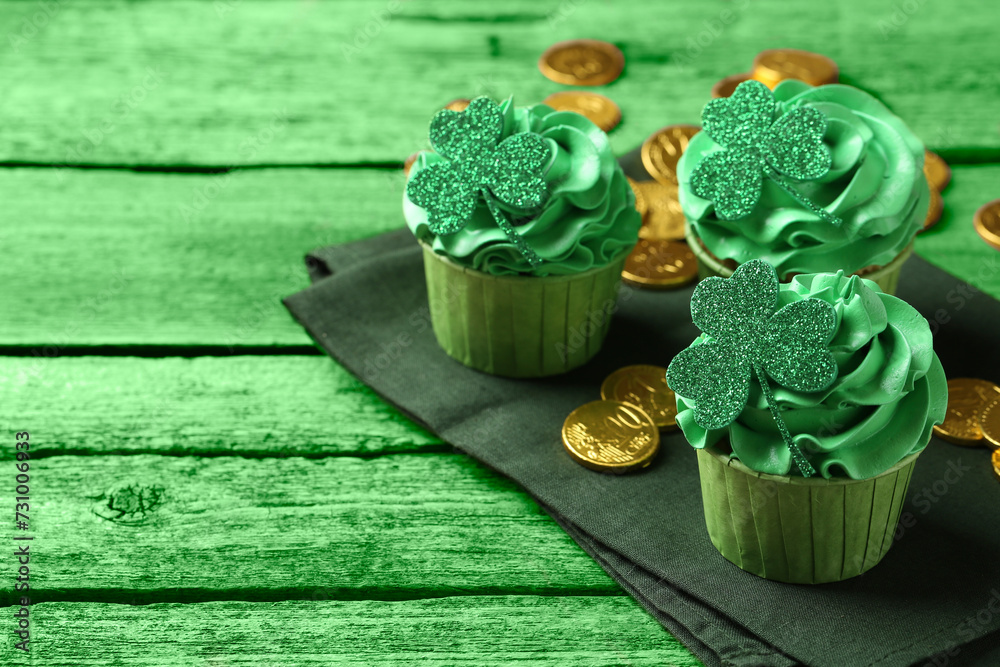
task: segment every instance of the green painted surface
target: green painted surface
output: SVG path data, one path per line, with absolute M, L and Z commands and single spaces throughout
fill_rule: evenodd
M 59 456 L 33 461 L 34 478 L 39 479 L 31 530 L 36 539 L 32 587 L 36 600 L 150 601 L 159 598 L 184 601 L 233 597 L 252 600 L 311 598 L 318 590 L 335 599 L 392 599 L 499 593 L 558 595 L 620 595 L 622 590 L 517 486 L 461 454 L 397 454 L 374 458 L 330 457 L 321 459 L 166 456 Z M 1 582 L 6 604 L 12 592 L 13 578 Z
M 595 37 L 618 43 L 628 60 L 624 77 L 602 91 L 620 104 L 625 122 L 611 134 L 616 153 L 625 153 L 662 124 L 695 121 L 714 81 L 748 67 L 756 51 L 781 45 L 821 51 L 839 61 L 843 80 L 874 92 L 892 106 L 931 147 L 955 163 L 941 224 L 917 240 L 918 253 L 1000 298 L 1000 255 L 980 241 L 970 226 L 975 208 L 1000 194 L 1000 64 L 991 5 L 974 0 L 926 0 L 908 12 L 895 0 L 856 0 L 825 4 L 768 0 L 684 3 L 512 0 L 502 5 L 458 0 L 405 1 L 356 53 L 345 48 L 387 4 L 382 0 L 303 2 L 289 0 L 0 2 L 7 32 L 0 59 L 6 68 L 0 177 L 0 346 L 13 356 L 0 358 L 0 420 L 6 432 L 29 427 L 40 446 L 37 518 L 39 597 L 33 665 L 467 664 L 696 665 L 697 661 L 618 588 L 523 492 L 411 424 L 324 356 L 230 355 L 229 351 L 296 351 L 310 342 L 277 301 L 307 284 L 301 255 L 317 246 L 357 239 L 401 226 L 399 161 L 424 145 L 430 114 L 450 99 L 486 93 L 531 103 L 564 88 L 541 77 L 534 64 L 543 49 L 562 38 Z M 256 166 L 230 175 L 66 169 L 65 163 L 163 169 Z M 43 358 L 80 346 L 133 346 L 152 357 Z M 207 346 L 223 356 L 182 359 L 169 356 Z M 0 663 L 21 661 L 4 642 Z M 0 506 L 12 502 L 3 486 Z
M 28 357 L 0 357 L 0 386 L 5 408 L 0 424 L 5 432 L 36 423 L 42 430 L 34 455 L 141 453 L 204 456 L 367 456 L 407 452 L 451 452 L 451 448 L 376 397 L 372 391 L 327 357 L 274 355 L 152 359 L 90 356 L 43 359 Z M 14 448 L 2 448 L 0 459 L 13 459 Z
M 86 0 L 64 4 L 37 35 L 3 52 L 4 64 L 18 72 L 5 88 L 6 154 L 12 159 L 59 163 L 200 165 L 398 162 L 423 145 L 430 114 L 452 99 L 486 93 L 533 103 L 564 87 L 546 80 L 535 67 L 540 53 L 556 40 L 595 37 L 619 44 L 627 58 L 626 75 L 606 89 L 622 108 L 625 122 L 612 136 L 617 152 L 625 152 L 662 124 L 696 121 L 713 83 L 726 75 L 748 70 L 755 53 L 769 47 L 796 47 L 825 52 L 840 64 L 844 80 L 877 92 L 936 150 L 1000 158 L 995 109 L 1000 99 L 1000 54 L 995 47 L 995 24 L 989 5 L 981 0 L 926 0 L 912 13 L 901 12 L 899 0 L 853 0 L 827 3 L 762 0 L 644 2 L 599 0 L 508 0 L 501 4 L 463 0 L 401 1 L 395 14 L 386 0 L 299 2 L 288 0 L 164 0 L 132 4 L 124 0 Z M 14 27 L 38 10 L 33 4 L 7 0 L 0 5 L 0 14 Z
M 524 596 L 472 596 L 400 601 L 329 601 L 322 598 L 271 603 L 217 602 L 194 604 L 157 604 L 141 607 L 86 603 L 43 603 L 33 609 L 38 629 L 36 666 L 55 667 L 105 667 L 112 664 L 133 667 L 269 667 L 281 665 L 329 666 L 464 665 L 505 667 L 509 665 L 596 667 L 627 665 L 638 667 L 692 667 L 699 664 L 629 597 L 548 597 Z

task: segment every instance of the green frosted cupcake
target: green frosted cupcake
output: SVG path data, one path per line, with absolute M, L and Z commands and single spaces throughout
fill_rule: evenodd
M 403 203 L 405 221 L 424 248 L 425 269 L 433 329 L 440 345 L 451 357 L 477 370 L 510 377 L 537 377 L 565 372 L 586 362 L 601 348 L 613 312 L 624 260 L 637 241 L 641 221 L 630 186 L 613 155 L 606 134 L 581 114 L 556 111 L 544 104 L 516 109 L 510 99 L 500 104 L 477 97 L 464 112 L 440 111 L 430 126 L 433 151 L 422 152 L 411 167 Z
M 880 290 L 873 282 L 843 273 L 799 275 L 779 287 L 774 270 L 757 260 L 741 265 L 730 279 L 710 278 L 700 284 L 692 298 L 692 317 L 704 333 L 671 362 L 666 379 L 677 395 L 677 423 L 698 454 L 706 523 L 712 542 L 729 561 L 759 576 L 792 583 L 822 583 L 854 577 L 877 564 L 890 546 L 916 458 L 928 443 L 933 425 L 942 423 L 947 405 L 947 385 L 927 321 L 905 302 Z
M 762 259 L 773 265 L 782 281 L 799 274 L 842 271 L 875 280 L 885 292 L 894 293 L 902 263 L 911 254 L 913 239 L 924 223 L 930 202 L 930 190 L 923 172 L 924 146 L 902 121 L 871 95 L 853 87 L 837 84 L 814 87 L 797 80 L 786 80 L 771 93 L 759 82 L 745 81 L 730 98 L 710 101 L 703 113 L 704 130 L 693 137 L 678 165 L 679 198 L 688 223 L 687 238 L 700 263 L 702 275 L 730 276 L 734 267 L 752 259 Z M 748 161 L 758 160 L 756 169 L 744 169 Z

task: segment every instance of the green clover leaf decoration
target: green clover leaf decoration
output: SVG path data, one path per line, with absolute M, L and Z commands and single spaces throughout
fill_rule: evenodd
M 736 220 L 749 214 L 759 201 L 765 176 L 773 180 L 794 198 L 823 219 L 838 225 L 841 220 L 801 195 L 796 189 L 793 181 L 815 180 L 830 171 L 832 158 L 829 149 L 823 142 L 828 120 L 817 108 L 806 106 L 797 107 L 774 121 L 778 106 L 770 89 L 758 81 L 749 80 L 740 84 L 730 97 L 710 100 L 702 111 L 703 130 L 725 150 L 708 154 L 694 170 L 690 179 L 695 194 L 714 203 L 717 216 L 724 220 Z
M 447 160 L 431 165 L 417 173 L 407 184 L 407 196 L 413 203 L 427 210 L 430 230 L 436 234 L 451 234 L 463 229 L 471 220 L 480 197 L 484 199 L 498 225 L 532 266 L 537 266 L 542 261 L 517 232 L 498 205 L 498 201 L 514 209 L 528 213 L 544 204 L 549 193 L 543 175 L 550 160 L 550 150 L 546 141 L 538 133 L 526 132 L 514 134 L 501 141 L 504 123 L 503 114 L 498 104 L 486 97 L 473 99 L 463 112 L 444 110 L 437 113 L 431 122 L 429 135 L 432 148 Z
M 669 364 L 666 377 L 669 386 L 678 394 L 693 399 L 695 422 L 707 429 L 725 428 L 737 418 L 748 401 L 751 378 L 756 376 L 778 428 L 800 471 L 807 477 L 816 473 L 789 433 L 769 385 L 768 378 L 787 388 L 804 392 L 819 391 L 829 386 L 837 377 L 837 363 L 828 348 L 836 329 L 836 313 L 829 303 L 812 298 L 795 301 L 777 310 L 779 287 L 775 268 L 761 260 L 752 260 L 739 266 L 730 278 L 711 277 L 704 280 L 695 289 L 691 302 L 692 320 L 708 338 L 701 344 L 684 349 Z

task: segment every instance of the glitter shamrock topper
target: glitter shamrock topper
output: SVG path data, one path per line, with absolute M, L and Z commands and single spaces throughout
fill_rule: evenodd
M 550 150 L 545 140 L 538 133 L 524 132 L 514 134 L 501 141 L 504 121 L 500 107 L 489 98 L 480 97 L 471 101 L 465 112 L 442 110 L 435 115 L 430 126 L 430 144 L 446 161 L 435 163 L 418 172 L 407 184 L 407 197 L 428 212 L 430 230 L 436 234 L 451 234 L 463 229 L 471 219 L 481 196 L 497 224 L 533 268 L 543 262 L 517 232 L 499 206 L 498 202 L 528 214 L 546 202 L 548 194 L 542 171 L 550 161 Z
M 768 378 L 787 388 L 805 392 L 821 391 L 836 379 L 837 365 L 828 346 L 835 332 L 836 320 L 834 309 L 829 303 L 812 298 L 795 301 L 776 311 L 779 292 L 778 278 L 774 268 L 763 260 L 752 260 L 739 266 L 730 278 L 711 277 L 701 281 L 691 299 L 692 320 L 706 336 L 700 344 L 682 350 L 670 363 L 666 375 L 668 384 L 676 393 L 693 400 L 695 421 L 707 430 L 724 428 L 734 421 L 747 403 L 752 375 L 757 378 L 772 415 L 796 465 L 806 478 L 816 473 L 791 437 L 769 385 Z
M 740 84 L 730 97 L 710 100 L 702 111 L 703 128 L 714 141 L 723 146 L 725 150 L 709 153 L 695 169 L 690 179 L 695 195 L 714 202 L 717 216 L 724 220 L 734 220 L 748 215 L 760 199 L 764 176 L 771 179 L 800 203 L 828 222 L 839 225 L 841 220 L 803 196 L 796 190 L 794 182 L 820 178 L 830 170 L 832 157 L 823 139 L 828 120 L 817 108 L 806 106 L 797 107 L 774 121 L 778 106 L 770 90 L 759 81 L 749 80 Z

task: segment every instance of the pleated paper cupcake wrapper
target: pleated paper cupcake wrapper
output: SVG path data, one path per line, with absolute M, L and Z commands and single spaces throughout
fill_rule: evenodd
M 733 270 L 727 267 L 717 258 L 706 251 L 690 224 L 685 225 L 685 234 L 687 242 L 698 261 L 699 279 L 714 276 L 726 278 L 732 275 Z M 894 295 L 898 285 L 901 268 L 905 261 L 914 252 L 912 242 L 891 262 L 874 270 L 863 273 L 861 277 L 875 282 L 887 294 Z
M 892 544 L 914 465 L 919 453 L 910 455 L 879 476 L 865 480 L 808 478 L 771 475 L 753 471 L 737 460 L 708 448 L 697 450 L 706 524 L 712 542 L 724 557 L 742 569 L 767 579 L 790 583 L 815 584 L 841 581 L 861 574 L 878 564 Z
M 465 365 L 484 372 L 507 377 L 539 377 L 564 373 L 583 364 L 594 356 L 603 344 L 615 306 L 627 250 L 607 265 L 570 276 L 537 277 L 495 276 L 463 267 L 432 251 L 428 245 L 422 244 L 432 325 L 438 342 L 447 354 Z

